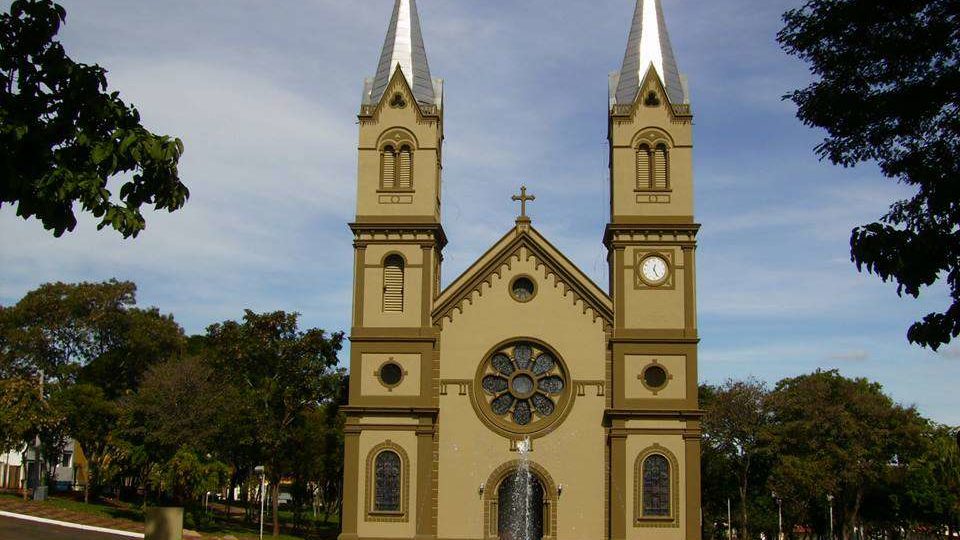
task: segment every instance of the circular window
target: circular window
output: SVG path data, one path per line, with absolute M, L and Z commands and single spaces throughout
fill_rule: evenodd
M 545 345 L 532 340 L 514 340 L 496 347 L 488 354 L 479 367 L 473 393 L 480 417 L 503 435 L 542 433 L 555 424 L 563 417 L 571 398 L 569 378 L 564 364 L 556 354 Z
M 393 387 L 399 384 L 403 377 L 403 370 L 397 363 L 391 362 L 387 362 L 380 367 L 378 374 L 378 376 L 382 384 L 389 387 Z
M 536 286 L 533 280 L 526 276 L 518 276 L 510 283 L 510 292 L 512 297 L 519 302 L 526 302 L 532 299 L 536 294 Z
M 651 389 L 659 389 L 665 386 L 668 379 L 668 375 L 666 371 L 662 366 L 655 364 L 649 366 L 643 371 L 642 378 L 643 381 L 646 386 Z

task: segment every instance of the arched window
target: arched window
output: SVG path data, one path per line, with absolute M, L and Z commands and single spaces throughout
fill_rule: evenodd
M 400 189 L 412 189 L 412 176 L 413 156 L 411 148 L 406 145 L 401 147 L 399 154 L 399 165 L 397 179 L 397 187 Z
M 642 517 L 669 517 L 671 513 L 671 497 L 670 464 L 668 459 L 660 454 L 651 454 L 643 461 L 642 484 Z
M 381 189 L 396 189 L 396 163 L 397 159 L 396 152 L 393 146 L 388 145 L 384 147 L 381 156 Z
M 654 153 L 653 166 L 653 176 L 651 186 L 652 189 L 658 189 L 665 190 L 669 188 L 669 156 L 666 144 L 661 143 L 656 146 Z
M 383 312 L 403 312 L 404 272 L 404 261 L 399 255 L 394 254 L 387 257 L 384 262 L 383 279 Z
M 374 466 L 375 482 L 374 480 L 373 508 L 374 512 L 401 512 L 401 494 L 402 462 L 400 456 L 392 450 L 385 450 L 376 455 Z
M 637 177 L 637 189 L 647 189 L 651 184 L 651 148 L 646 144 L 641 144 L 638 148 L 636 153 Z
M 410 461 L 403 447 L 387 439 L 372 448 L 367 455 L 366 461 L 364 491 L 365 489 L 365 520 L 369 522 L 409 522 Z

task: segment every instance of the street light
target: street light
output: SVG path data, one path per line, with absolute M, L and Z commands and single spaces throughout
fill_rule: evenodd
M 727 530 L 728 540 L 733 540 L 732 531 L 732 519 L 731 504 L 731 500 L 728 496 L 727 501 Z
M 826 496 L 829 504 L 830 528 L 830 539 L 833 540 L 834 538 L 834 528 L 833 505 L 834 497 L 831 493 Z
M 782 499 L 778 497 L 777 493 L 775 491 L 771 493 L 773 498 L 777 501 L 778 507 L 778 540 L 783 540 L 783 531 L 782 508 Z
M 259 475 L 261 480 L 260 499 L 260 522 L 259 539 L 263 540 L 264 516 L 265 486 L 265 467 L 261 465 L 254 468 L 254 472 Z

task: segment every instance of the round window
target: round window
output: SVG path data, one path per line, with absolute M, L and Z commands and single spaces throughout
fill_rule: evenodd
M 504 435 L 541 433 L 559 421 L 570 401 L 570 383 L 566 368 L 558 356 L 544 345 L 530 340 L 517 340 L 508 342 L 493 349 L 479 366 L 474 395 L 481 418 Z
M 516 277 L 511 283 L 510 288 L 511 297 L 520 302 L 526 302 L 532 299 L 536 293 L 536 286 L 533 280 L 525 276 Z
M 378 375 L 381 382 L 386 386 L 390 387 L 398 385 L 401 381 L 403 376 L 403 369 L 396 363 L 392 362 L 388 362 L 380 367 Z
M 661 365 L 654 364 L 646 368 L 642 374 L 643 380 L 647 387 L 654 389 L 659 389 L 666 385 L 668 379 L 668 375 L 665 369 Z

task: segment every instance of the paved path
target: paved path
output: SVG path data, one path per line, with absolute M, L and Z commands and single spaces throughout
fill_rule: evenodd
M 0 517 L 0 539 L 19 540 L 126 540 L 126 537 L 102 533 L 85 531 L 27 521 L 5 517 Z

